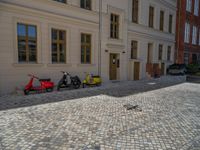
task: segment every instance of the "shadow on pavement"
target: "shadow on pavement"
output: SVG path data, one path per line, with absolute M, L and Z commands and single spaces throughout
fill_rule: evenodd
M 167 87 L 172 86 L 179 84 L 184 83 L 184 80 L 177 78 L 176 80 L 176 77 L 173 81 L 169 80 L 165 80 L 163 81 L 160 79 L 156 79 L 141 81 L 128 81 L 116 83 L 114 83 L 100 87 L 89 88 L 74 90 L 66 90 L 59 92 L 55 91 L 51 93 L 38 94 L 34 94 L 26 96 L 14 96 L 0 97 L 0 110 L 15 109 L 13 108 L 27 107 L 35 105 L 58 102 L 61 101 L 72 100 L 82 98 L 90 97 L 100 95 L 102 94 L 114 97 L 123 97 L 143 92 L 151 91 Z

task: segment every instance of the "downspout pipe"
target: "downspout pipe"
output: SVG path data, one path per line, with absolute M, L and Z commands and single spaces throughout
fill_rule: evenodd
M 102 76 L 101 75 L 101 56 L 102 42 L 102 0 L 99 0 L 99 35 L 98 50 L 98 75 Z
M 180 24 L 181 20 L 181 13 L 182 5 L 181 1 L 183 0 L 179 0 L 178 3 L 177 10 L 178 8 L 178 31 L 177 35 L 178 33 L 177 42 L 177 46 L 176 59 L 176 63 L 179 63 L 179 56 L 180 42 L 180 36 L 181 26 L 180 28 L 181 22 Z

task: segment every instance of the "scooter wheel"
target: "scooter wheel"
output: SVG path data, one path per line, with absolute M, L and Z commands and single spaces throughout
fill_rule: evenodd
M 27 95 L 29 94 L 29 90 L 24 90 L 24 94 Z
M 53 90 L 53 88 L 47 88 L 46 91 L 48 92 L 52 92 Z

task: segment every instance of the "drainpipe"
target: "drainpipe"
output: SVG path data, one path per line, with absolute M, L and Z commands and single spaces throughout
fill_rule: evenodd
M 181 11 L 182 7 L 181 8 L 182 3 L 180 2 L 183 0 L 179 0 L 178 6 L 179 4 L 178 9 L 178 31 L 177 44 L 177 48 L 176 59 L 176 63 L 180 62 L 178 61 L 179 57 L 178 54 L 179 56 L 179 49 L 180 45 L 179 47 L 180 43 L 180 36 L 179 38 L 180 34 L 180 30 L 181 26 L 180 28 L 181 15 Z
M 99 49 L 98 54 L 98 75 L 102 76 L 101 75 L 101 55 L 102 41 L 102 0 L 99 0 L 99 38 L 98 51 Z

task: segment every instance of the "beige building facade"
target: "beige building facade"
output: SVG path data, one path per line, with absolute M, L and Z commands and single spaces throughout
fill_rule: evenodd
M 156 64 L 161 68 L 165 68 L 174 61 L 175 26 L 176 14 L 176 2 L 172 0 L 135 0 L 101 0 L 103 1 L 95 0 L 40 0 L 0 0 L 0 91 L 0 95 L 11 93 L 19 89 L 22 89 L 29 79 L 27 74 L 33 74 L 42 78 L 51 78 L 56 84 L 62 76 L 61 71 L 66 71 L 74 75 L 78 75 L 82 80 L 85 76 L 85 73 L 100 74 L 104 82 L 108 82 L 111 80 L 137 80 L 153 76 L 152 69 L 147 69 Z M 149 27 L 149 22 L 153 22 L 153 27 Z M 150 6 L 153 7 L 153 11 L 150 12 Z M 166 69 L 163 69 L 163 74 L 166 74 Z M 153 21 L 149 20 L 153 15 Z M 163 25 L 163 29 L 159 28 Z M 162 24 L 160 20 L 163 20 Z

